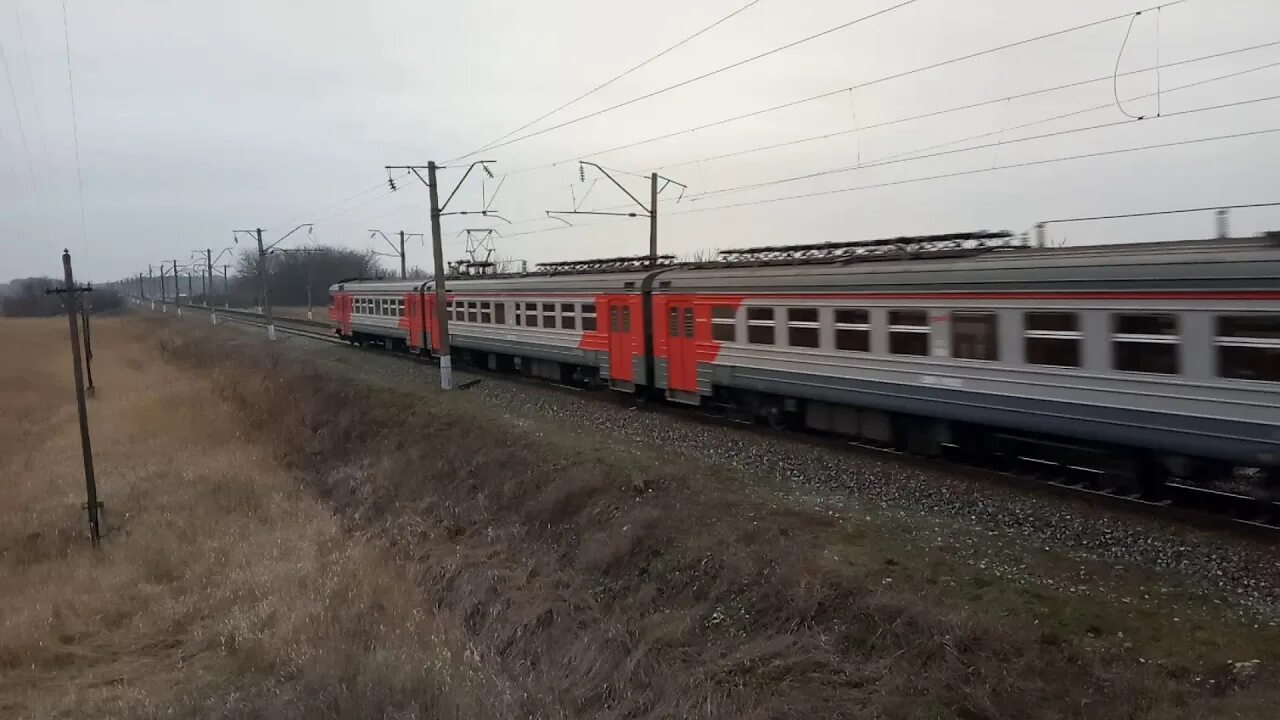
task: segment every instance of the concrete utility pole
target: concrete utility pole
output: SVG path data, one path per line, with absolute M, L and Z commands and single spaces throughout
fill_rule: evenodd
M 148 264 L 148 284 L 152 289 L 153 296 L 151 300 L 151 308 L 153 311 L 155 307 L 154 296 L 154 290 L 155 286 L 154 281 L 153 266 L 150 264 Z
M 162 261 L 159 266 L 160 276 L 159 281 L 160 279 L 161 306 L 162 312 L 167 312 L 167 293 L 165 275 L 165 268 Z
M 459 211 L 451 213 L 444 212 L 448 205 L 476 166 L 481 166 L 486 174 L 493 177 L 487 165 L 496 161 L 482 159 L 471 164 L 442 204 L 439 199 L 436 176 L 437 170 L 446 169 L 431 161 L 426 165 L 427 177 L 423 177 L 420 171 L 425 168 L 419 165 L 385 166 L 386 171 L 399 170 L 410 171 L 429 188 L 430 224 L 433 243 L 433 271 L 437 335 L 436 342 L 439 349 L 442 390 L 452 390 L 452 367 L 448 325 L 449 320 L 446 306 L 445 267 L 443 256 L 440 218 L 445 215 L 457 214 L 462 215 L 474 214 L 489 217 L 493 217 L 509 222 L 487 207 L 479 211 Z M 393 191 L 397 189 L 394 179 L 389 176 L 388 183 Z
M 228 275 L 229 265 L 227 264 L 222 265 L 223 271 L 223 276 L 224 282 L 223 289 L 224 309 L 229 309 L 229 284 Z
M 310 233 L 313 223 L 302 223 L 297 226 L 268 246 L 264 246 L 263 231 L 260 227 L 252 230 L 233 230 L 233 237 L 238 244 L 237 234 L 246 233 L 255 236 L 257 247 L 257 271 L 259 278 L 263 304 L 264 317 L 267 328 L 268 339 L 274 341 L 276 337 L 275 328 L 269 293 L 269 282 L 266 264 L 267 255 L 279 244 L 298 230 L 306 226 Z
M 283 253 L 291 253 L 304 255 L 306 263 L 306 284 L 307 306 L 307 314 L 308 320 L 313 320 L 313 305 L 312 298 L 313 286 L 313 265 L 310 259 L 311 253 L 321 252 L 322 250 L 318 248 L 298 248 L 296 249 L 284 249 L 277 251 Z
M 374 251 L 374 254 L 385 257 L 397 257 L 400 262 L 400 275 L 401 279 L 407 279 L 407 268 L 405 246 L 406 238 L 423 237 L 422 233 L 407 233 L 403 230 L 398 231 L 399 239 L 399 247 L 384 233 L 380 230 L 376 229 L 370 229 L 371 238 L 376 235 L 381 236 L 384 240 L 391 248 L 395 254 L 382 253 Z
M 80 336 L 77 316 L 83 293 L 91 291 L 88 287 L 75 286 L 69 251 L 65 250 L 62 256 L 64 271 L 64 288 L 47 292 L 65 294 L 71 344 L 74 380 L 86 486 L 87 501 L 85 505 L 88 515 L 91 542 L 94 549 L 100 546 L 100 512 L 103 504 L 98 500 L 87 413 L 86 395 L 81 360 Z
M 658 196 L 669 185 L 676 185 L 682 189 L 678 201 L 688 186 L 653 172 L 649 174 L 650 186 L 650 196 L 648 205 L 642 202 L 600 165 L 587 161 L 579 161 L 580 177 L 585 180 L 584 166 L 590 166 L 599 171 L 633 201 L 641 209 L 643 213 L 631 212 L 584 211 L 579 209 L 580 203 L 576 199 L 574 209 L 567 211 L 548 210 L 547 215 L 567 223 L 559 215 L 600 215 L 630 217 L 636 217 L 641 214 L 650 218 L 649 251 L 650 262 L 655 262 L 658 255 Z M 659 186 L 659 179 L 664 182 Z
M 649 256 L 652 258 L 658 256 L 658 242 L 657 238 L 658 218 L 658 176 L 656 172 L 652 172 L 650 178 L 651 186 L 649 215 L 650 221 Z

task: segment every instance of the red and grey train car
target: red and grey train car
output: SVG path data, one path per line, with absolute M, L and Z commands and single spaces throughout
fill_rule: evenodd
M 682 404 L 718 403 L 748 410 L 764 419 L 933 452 L 949 446 L 975 448 L 1010 438 L 1131 451 L 1149 467 L 1180 476 L 1217 475 L 1235 466 L 1280 468 L 1280 239 L 1274 234 L 1259 238 L 1054 248 L 1009 247 L 1000 235 L 974 234 L 729 252 L 724 262 L 665 266 L 609 272 L 583 271 L 448 279 L 450 332 L 453 349 L 495 369 L 512 368 L 551 379 L 597 382 L 625 392 L 657 393 Z M 347 282 L 333 286 L 333 321 L 343 337 L 404 344 L 416 350 L 435 349 L 432 283 Z M 364 318 L 351 307 L 403 313 Z

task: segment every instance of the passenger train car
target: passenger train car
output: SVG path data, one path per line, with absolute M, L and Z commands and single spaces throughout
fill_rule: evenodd
M 851 243 L 726 251 L 722 262 L 658 265 L 611 263 L 609 271 L 565 264 L 528 275 L 448 278 L 447 310 L 453 355 L 493 369 L 510 369 L 559 381 L 588 383 L 694 405 L 713 403 L 745 410 L 775 425 L 793 424 L 933 454 L 946 448 L 985 453 L 1032 443 L 1043 452 L 1100 453 L 1123 458 L 1147 487 L 1169 476 L 1208 479 L 1240 467 L 1263 468 L 1274 483 L 1280 463 L 1280 233 L 1254 238 L 1052 248 L 1014 246 L 1006 233 L 971 233 Z M 339 336 L 355 341 L 376 341 L 425 353 L 438 350 L 433 284 L 354 281 L 333 285 L 330 317 Z

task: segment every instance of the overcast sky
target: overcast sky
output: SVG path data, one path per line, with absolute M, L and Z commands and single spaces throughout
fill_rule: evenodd
M 490 142 L 742 7 L 748 0 L 615 2 L 608 0 L 339 1 L 227 0 L 196 2 L 67 0 L 85 211 L 82 231 L 61 5 L 53 0 L 4 0 L 0 5 L 0 41 L 9 78 L 0 87 L 0 278 L 60 273 L 59 250 L 71 247 L 80 276 L 102 281 L 145 272 L 147 264 L 229 246 L 233 229 L 264 226 L 269 240 L 302 222 L 317 223 L 309 242 L 377 248 L 366 229 L 427 231 L 427 190 L 411 178 L 390 193 L 383 165 L 446 161 Z M 1126 102 L 1128 114 L 1165 116 L 1026 142 L 1021 137 L 1128 120 L 1112 101 L 1156 92 L 1157 74 L 1148 72 L 934 117 L 852 132 L 855 128 L 1111 74 L 1129 23 L 1124 19 L 740 121 L 607 154 L 590 153 L 855 85 L 995 46 L 1149 6 L 1157 0 L 919 0 L 912 4 L 705 80 L 473 157 L 496 160 L 495 174 L 539 168 L 511 174 L 490 206 L 513 223 L 458 216 L 445 218 L 446 259 L 461 257 L 461 228 L 497 226 L 501 256 L 539 261 L 645 253 L 647 220 L 578 216 L 572 228 L 544 218 L 545 209 L 570 209 L 599 176 L 592 171 L 581 184 L 575 157 L 642 175 L 654 169 L 689 186 L 682 200 L 668 187 L 660 211 L 660 246 L 666 252 L 983 229 L 1027 230 L 1040 219 L 1280 200 L 1280 133 L 1007 169 L 1010 164 L 1280 127 L 1280 100 L 1188 114 L 1184 111 L 1280 94 L 1280 45 L 1172 67 L 1159 73 L 1160 95 Z M 893 5 L 900 0 L 760 0 L 746 10 L 658 60 L 524 132 L 538 130 L 628 100 Z M 1122 72 L 1280 40 L 1280 3 L 1273 0 L 1192 0 L 1136 19 L 1119 68 Z M 1208 236 L 1213 217 L 1204 214 L 1054 227 L 1052 237 L 1070 243 Z M 984 134 L 944 149 L 1000 143 L 994 147 L 704 197 L 701 193 L 855 165 Z M 971 170 L 985 172 L 722 210 L 710 208 L 826 190 L 890 183 Z M 1280 228 L 1280 208 L 1233 212 L 1236 233 Z M 449 209 L 477 210 L 497 182 L 472 175 Z M 626 195 L 601 178 L 580 207 L 591 210 L 626 205 Z M 834 132 L 832 138 L 717 160 L 694 160 Z M 633 193 L 647 200 L 647 179 L 618 175 Z M 1019 129 L 1015 126 L 1100 105 L 1106 108 Z M 410 245 L 409 263 L 429 266 L 429 247 Z M 461 174 L 445 170 L 440 183 L 447 192 Z M 1236 77 L 1177 88 L 1241 71 Z

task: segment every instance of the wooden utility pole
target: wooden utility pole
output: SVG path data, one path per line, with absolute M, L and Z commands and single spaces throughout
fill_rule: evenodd
M 79 327 L 77 319 L 82 294 L 93 289 L 75 286 L 69 250 L 64 250 L 62 257 L 64 269 L 64 288 L 48 292 L 65 294 L 71 349 L 81 443 L 86 486 L 87 501 L 85 505 L 88 515 L 91 542 L 94 549 L 100 546 L 100 512 L 103 504 L 98 500 L 87 413 L 86 394 L 82 368 Z
M 172 265 L 174 288 L 174 301 L 177 317 L 181 317 L 182 312 L 181 295 L 180 297 L 179 272 L 176 259 L 171 261 Z
M 91 331 L 89 314 L 90 310 L 88 301 L 81 299 L 79 303 L 84 337 L 84 348 L 85 370 L 88 396 L 92 397 L 95 393 L 95 389 L 92 372 L 92 364 L 93 354 L 91 342 Z M 92 286 L 87 286 L 86 291 L 92 291 Z
M 485 208 L 479 211 L 459 211 L 452 213 L 444 211 L 474 168 L 480 165 L 491 178 L 493 176 L 487 165 L 495 161 L 481 160 L 472 163 L 444 202 L 440 204 L 436 176 L 437 170 L 444 169 L 431 160 L 426 166 L 427 178 L 420 173 L 424 166 L 385 166 L 385 170 L 408 170 L 429 188 L 430 226 L 433 243 L 433 272 L 436 324 L 437 329 L 435 338 L 440 360 L 441 390 L 452 390 L 452 367 L 448 325 L 449 319 L 446 306 L 447 296 L 445 284 L 446 272 L 443 258 L 442 235 L 440 218 L 445 215 L 458 214 L 462 215 L 473 214 L 504 219 L 495 211 Z M 397 189 L 393 179 L 389 177 L 388 182 L 393 191 Z

